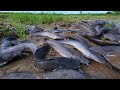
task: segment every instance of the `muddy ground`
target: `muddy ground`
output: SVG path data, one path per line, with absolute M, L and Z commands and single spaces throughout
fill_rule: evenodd
M 33 74 L 38 76 L 36 77 L 38 78 L 32 77 L 32 79 L 45 79 L 49 78 L 56 79 L 67 79 L 71 78 L 76 79 L 74 78 L 79 78 L 79 76 L 78 72 L 71 71 L 67 70 L 69 71 L 68 74 L 69 77 L 68 78 L 66 74 L 66 76 L 61 74 L 60 72 L 52 74 L 51 75 L 49 71 L 48 73 L 43 71 L 44 70 L 39 70 L 36 68 L 35 67 L 33 61 L 33 57 L 31 53 L 30 52 L 28 56 L 24 56 L 17 58 L 14 60 L 10 62 L 6 65 L 0 68 L 0 78 L 7 78 L 9 77 L 4 77 L 7 73 L 16 72 L 24 72 L 35 73 Z M 85 73 L 90 75 L 91 76 L 95 77 L 99 79 L 120 79 L 120 73 L 114 70 L 109 67 L 99 63 L 92 61 L 90 65 L 93 67 L 87 66 L 85 65 L 80 68 L 85 72 Z M 31 38 L 27 38 L 32 41 L 31 42 L 35 43 L 38 47 L 41 47 L 44 43 L 44 41 L 45 37 L 33 37 Z M 111 56 L 107 56 L 112 63 L 112 64 L 118 66 L 119 68 L 120 64 L 120 55 L 115 55 Z M 52 49 L 51 49 L 48 54 L 46 58 L 55 57 L 61 56 L 57 53 L 57 52 Z M 68 28 L 67 29 L 75 30 L 79 28 L 81 30 L 85 29 L 82 26 L 76 27 L 74 25 Z M 63 35 L 69 36 L 73 36 L 76 34 L 72 33 L 68 33 Z M 66 27 L 67 26 L 62 25 L 64 26 L 59 26 L 59 29 L 66 29 Z M 73 74 L 74 73 L 77 75 L 75 76 L 76 75 L 71 76 L 69 76 Z M 66 71 L 61 71 L 64 72 Z M 71 48 L 70 46 L 69 48 Z M 76 77 L 73 77 L 74 76 Z

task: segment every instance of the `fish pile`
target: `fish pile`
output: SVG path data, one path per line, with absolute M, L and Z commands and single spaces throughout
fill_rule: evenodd
M 111 64 L 110 60 L 105 56 L 109 55 L 118 54 L 120 53 L 120 33 L 120 29 L 117 25 L 116 23 L 105 20 L 97 20 L 93 21 L 81 21 L 80 25 L 81 24 L 84 25 L 87 29 L 88 30 L 81 31 L 81 26 L 77 25 L 77 30 L 70 30 L 66 29 L 66 30 L 59 29 L 56 27 L 48 31 L 49 30 L 46 31 L 42 29 L 36 28 L 36 26 L 30 27 L 26 30 L 32 39 L 32 37 L 46 37 L 42 46 L 38 48 L 36 44 L 32 42 L 26 40 L 24 41 L 19 40 L 19 38 L 14 36 L 3 37 L 2 40 L 0 51 L 0 67 L 10 64 L 8 63 L 17 57 L 19 57 L 23 55 L 23 54 L 32 53 L 33 57 L 34 65 L 37 69 L 43 70 L 46 72 L 52 72 L 50 73 L 57 72 L 63 70 L 73 70 L 79 72 L 81 77 L 76 77 L 78 78 L 91 79 L 96 78 L 98 77 L 93 77 L 87 74 L 83 71 L 81 70 L 82 66 L 86 65 L 94 69 L 91 65 L 92 60 L 93 61 L 107 66 L 118 72 L 120 72 L 120 71 L 119 67 L 117 67 Z M 59 53 L 61 57 L 56 57 L 46 58 L 47 55 L 51 48 L 55 50 L 57 54 L 58 53 Z M 75 34 L 72 36 L 67 36 L 68 32 L 69 33 Z M 68 45 L 73 47 L 74 48 L 70 48 L 66 46 Z M 90 42 L 94 43 L 95 45 L 90 44 Z M 74 25 L 71 24 L 71 26 L 76 26 Z M 69 23 L 69 28 L 70 26 L 70 24 Z

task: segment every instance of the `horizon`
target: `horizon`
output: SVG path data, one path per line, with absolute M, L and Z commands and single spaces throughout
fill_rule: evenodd
M 51 13 L 64 14 L 104 14 L 110 11 L 1 11 L 0 12 L 4 12 L 2 13 L 6 12 L 4 13 L 9 12 L 7 13 L 11 12 L 18 13 L 23 13 L 21 12 L 26 13 L 47 13 L 51 14 Z

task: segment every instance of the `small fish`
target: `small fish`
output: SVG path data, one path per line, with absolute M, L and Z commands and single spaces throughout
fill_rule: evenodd
M 60 35 L 50 32 L 41 32 L 39 33 L 33 34 L 32 37 L 35 36 L 35 37 L 40 36 L 51 37 L 49 38 L 56 39 L 64 39 L 64 37 Z

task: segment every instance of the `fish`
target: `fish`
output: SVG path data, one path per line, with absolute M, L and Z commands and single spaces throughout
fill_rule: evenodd
M 100 54 L 97 53 L 89 49 L 89 46 L 86 44 L 85 44 L 83 39 L 80 40 L 82 41 L 74 40 L 60 40 L 59 42 L 64 44 L 68 44 L 73 46 L 81 52 L 82 52 L 82 53 L 84 56 L 93 60 L 100 63 L 104 63 L 105 65 L 106 61 L 105 57 Z M 85 42 L 86 42 L 86 41 L 85 40 Z
M 49 37 L 53 39 L 64 39 L 64 36 L 59 35 L 55 33 L 49 32 L 42 32 L 38 33 L 32 34 L 32 38 L 33 36 L 37 37 L 40 36 Z
M 111 28 L 105 27 L 103 27 L 99 25 L 98 24 L 95 28 L 97 32 L 95 35 L 95 36 L 100 38 L 104 33 L 106 33 L 111 30 Z
M 98 25 L 102 25 L 102 26 L 106 24 L 108 22 L 105 20 L 97 20 L 93 23 L 97 26 Z
M 62 69 L 64 70 L 59 70 L 55 71 L 42 73 L 38 73 L 37 76 L 40 77 L 42 76 L 43 79 L 97 79 L 97 78 L 82 72 L 77 70 L 68 70 Z
M 68 44 L 73 46 L 81 52 L 82 52 L 84 56 L 99 63 L 104 64 L 113 69 L 119 72 L 120 72 L 120 70 L 112 65 L 109 61 L 110 60 L 103 55 L 98 53 L 91 50 L 87 47 L 86 48 L 85 42 L 84 44 L 82 40 L 82 42 L 73 40 L 62 40 L 58 42 L 66 44 Z
M 120 53 L 120 46 L 93 46 L 95 47 L 90 47 L 91 50 L 98 53 L 102 54 L 106 56 L 107 55 L 119 55 Z
M 38 79 L 34 73 L 28 72 L 9 72 L 11 73 L 7 73 L 2 77 L 0 79 Z
M 9 36 L 7 37 L 3 37 L 2 40 L 1 45 L 1 49 L 3 49 L 3 50 L 9 47 L 20 44 L 20 40 L 15 36 Z
M 113 42 L 109 41 L 103 41 L 99 39 L 94 38 L 89 36 L 82 36 L 88 39 L 90 41 L 91 41 L 96 44 L 103 46 L 112 46 L 112 45 L 116 46 L 120 46 L 120 42 L 111 41 Z
M 34 55 L 35 51 L 36 53 L 37 47 L 35 44 L 31 43 L 22 43 L 24 44 L 20 44 L 12 47 L 9 47 L 5 49 L 0 51 L 0 66 L 4 66 L 6 64 L 10 61 L 19 56 L 21 56 L 22 52 L 24 51 L 28 51 L 33 53 Z
M 72 58 L 62 57 L 58 57 L 48 58 L 48 59 L 44 57 L 47 55 L 50 48 L 50 45 L 49 47 L 47 43 L 46 45 L 42 46 L 41 48 L 37 49 L 34 55 L 34 65 L 36 68 L 41 70 L 41 69 L 45 71 L 52 71 L 56 69 L 76 69 L 74 70 L 79 69 L 80 69 L 80 63 L 76 60 Z
M 26 31 L 28 35 L 29 34 L 40 32 L 44 30 L 44 29 L 39 27 L 36 25 L 31 25 L 33 26 L 28 26 Z
M 120 35 L 118 34 L 104 34 L 104 38 L 106 38 L 113 41 L 120 41 Z
M 45 42 L 58 52 L 61 56 L 69 58 L 72 58 L 80 62 L 81 63 L 88 65 L 90 62 L 87 58 L 84 57 L 80 54 L 76 53 L 76 52 L 71 50 L 66 47 L 64 47 L 61 43 L 54 40 L 48 40 Z

